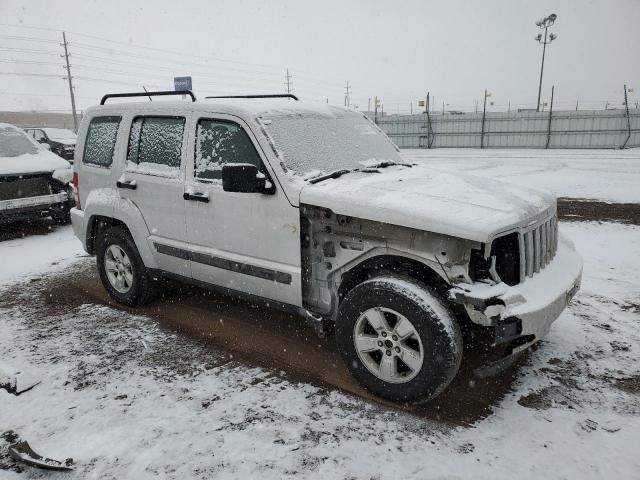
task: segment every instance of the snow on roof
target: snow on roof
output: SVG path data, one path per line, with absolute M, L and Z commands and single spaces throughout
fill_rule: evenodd
M 341 107 L 336 107 L 320 102 L 296 101 L 292 99 L 281 98 L 247 99 L 223 98 L 225 99 L 202 99 L 195 102 L 185 101 L 159 101 L 149 102 L 141 101 L 121 103 L 108 103 L 102 106 L 95 106 L 87 109 L 87 114 L 91 115 L 99 111 L 110 112 L 128 112 L 137 111 L 152 112 L 156 110 L 189 110 L 216 113 L 224 113 L 244 117 L 257 117 L 269 114 L 285 114 L 309 112 L 322 115 L 333 116 L 337 112 L 346 110 Z

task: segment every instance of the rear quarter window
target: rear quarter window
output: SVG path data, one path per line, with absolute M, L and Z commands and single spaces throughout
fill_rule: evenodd
M 105 116 L 103 117 L 94 117 L 91 121 L 88 130 L 85 145 L 83 159 L 83 163 L 93 165 L 104 167 L 110 167 L 113 161 L 113 156 L 119 125 L 122 117 L 117 116 Z

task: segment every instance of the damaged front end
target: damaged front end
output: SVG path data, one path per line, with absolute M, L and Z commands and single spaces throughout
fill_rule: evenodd
M 33 217 L 54 215 L 55 216 L 62 216 L 72 207 L 73 199 L 72 187 L 69 183 L 71 169 L 64 169 L 51 172 L 4 175 L 0 175 L 0 220 L 16 220 Z
M 489 369 L 501 364 L 509 364 L 510 360 L 546 335 L 554 321 L 559 317 L 579 288 L 581 280 L 583 262 L 571 241 L 558 234 L 555 216 L 520 231 L 505 235 L 487 247 L 486 255 L 473 254 L 469 269 L 474 283 L 457 283 L 447 292 L 451 301 L 464 307 L 471 321 L 493 332 L 491 347 L 499 347 L 502 356 L 494 360 Z

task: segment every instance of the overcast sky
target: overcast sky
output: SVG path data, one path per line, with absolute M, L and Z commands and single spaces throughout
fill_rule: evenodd
M 586 1 L 582 0 L 384 1 L 300 1 L 134 1 L 32 1 L 0 0 L 0 110 L 69 109 L 68 91 L 62 66 L 61 30 L 67 30 L 79 109 L 95 104 L 104 92 L 140 90 L 143 83 L 148 89 L 173 88 L 173 75 L 193 75 L 196 94 L 268 93 L 285 91 L 285 68 L 290 68 L 292 91 L 305 99 L 343 104 L 346 80 L 352 85 L 352 102 L 366 110 L 369 97 L 380 96 L 386 113 L 404 113 L 430 90 L 437 108 L 470 110 L 487 88 L 495 110 L 521 106 L 535 107 L 542 48 L 533 38 L 540 32 L 534 21 L 555 12 L 558 18 L 551 30 L 559 37 L 547 49 L 542 97 L 549 98 L 551 85 L 555 85 L 555 108 L 574 108 L 577 99 L 582 107 L 604 108 L 605 100 L 620 108 L 625 83 L 634 88 L 629 105 L 640 99 L 640 0 Z

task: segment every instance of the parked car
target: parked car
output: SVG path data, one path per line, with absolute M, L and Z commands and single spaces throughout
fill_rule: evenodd
M 37 143 L 22 130 L 10 124 L 0 123 L 0 221 L 49 216 L 58 223 L 65 223 L 69 221 L 69 211 L 73 203 L 73 189 L 70 184 L 73 173 L 70 163 L 48 151 L 48 146 L 43 146 Z
M 88 109 L 81 123 L 74 175 L 79 189 L 72 215 L 73 229 L 88 253 L 97 255 L 97 267 L 104 287 L 115 300 L 126 305 L 143 305 L 162 287 L 154 280 L 165 276 L 182 279 L 303 315 L 315 325 L 334 324 L 338 348 L 355 378 L 376 395 L 393 400 L 409 402 L 429 400 L 442 392 L 458 372 L 465 344 L 487 335 L 496 361 L 503 364 L 542 338 L 579 288 L 583 263 L 570 241 L 559 234 L 555 198 L 550 194 L 460 173 L 449 173 L 421 165 L 407 163 L 393 143 L 365 115 L 345 109 L 284 99 L 219 98 L 196 101 L 170 102 L 104 104 Z
M 44 128 L 27 128 L 24 130 L 38 142 L 43 144 L 47 144 L 50 146 L 50 150 L 57 155 L 73 163 L 76 140 L 76 134 L 70 130 L 67 129 L 43 127 Z

